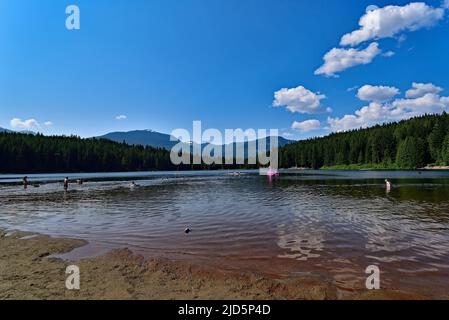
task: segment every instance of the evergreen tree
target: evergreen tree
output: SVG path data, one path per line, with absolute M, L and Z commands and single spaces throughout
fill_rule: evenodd
M 400 143 L 398 147 L 396 161 L 399 167 L 413 169 L 421 167 L 424 165 L 425 158 L 424 145 L 424 141 L 421 139 L 413 137 L 408 137 Z

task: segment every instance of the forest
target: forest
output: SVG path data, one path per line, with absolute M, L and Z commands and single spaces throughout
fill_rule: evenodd
M 9 132 L 0 132 L 0 173 L 31 173 L 108 172 L 143 171 L 159 171 L 217 169 L 233 169 L 256 168 L 255 166 L 235 165 L 228 166 L 216 165 L 182 165 L 176 166 L 171 163 L 169 151 L 165 149 L 114 142 L 109 140 L 92 138 L 86 139 L 75 136 L 45 136 L 41 134 L 29 134 Z
M 168 151 L 149 147 L 131 146 L 106 140 L 88 139 L 83 139 L 73 136 L 69 137 L 63 136 L 45 136 L 41 134 L 0 133 L 0 173 L 22 173 L 82 172 L 127 171 L 154 170 L 170 170 L 174 169 L 171 164 Z
M 310 168 L 351 168 L 396 169 L 413 169 L 420 168 L 430 165 L 449 165 L 449 116 L 446 112 L 440 115 L 426 115 L 395 123 L 379 125 L 370 128 L 332 134 L 328 136 L 301 141 L 282 147 L 280 154 L 280 162 L 282 167 L 287 168 L 295 167 Z

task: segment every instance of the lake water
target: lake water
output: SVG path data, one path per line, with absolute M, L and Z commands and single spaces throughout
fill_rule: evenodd
M 80 174 L 69 177 L 88 179 L 82 186 L 71 184 L 68 192 L 64 192 L 60 180 L 66 175 L 29 175 L 31 181 L 42 181 L 39 188 L 30 187 L 26 190 L 12 183 L 21 181 L 21 176 L 0 174 L 0 228 L 25 230 L 58 236 L 86 239 L 90 244 L 69 254 L 69 258 L 94 256 L 110 249 L 127 247 L 139 254 L 191 261 L 226 270 L 253 271 L 280 278 L 311 273 L 333 282 L 345 293 L 365 288 L 365 267 L 375 264 L 381 268 L 381 284 L 382 288 L 399 289 L 429 295 L 435 298 L 448 297 L 449 283 L 449 172 L 360 171 L 356 172 L 332 171 L 286 171 L 272 180 L 249 170 L 239 177 L 216 172 Z M 384 185 L 385 177 L 393 181 L 394 188 L 388 193 Z M 132 179 L 137 181 L 139 188 L 131 189 L 127 186 Z M 189 234 L 183 233 L 186 226 L 193 231 Z

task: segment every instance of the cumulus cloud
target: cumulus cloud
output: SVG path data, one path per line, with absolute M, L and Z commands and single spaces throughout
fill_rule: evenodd
M 341 46 L 356 46 L 366 41 L 385 38 L 390 38 L 407 31 L 415 31 L 424 28 L 428 28 L 433 26 L 444 17 L 445 10 L 442 8 L 434 8 L 422 2 L 415 2 L 402 6 L 396 6 L 390 5 L 385 7 L 367 11 L 359 20 L 360 29 L 354 31 L 343 36 L 340 43 Z
M 326 108 L 321 102 L 321 100 L 326 99 L 326 96 L 318 93 L 315 93 L 309 90 L 302 86 L 297 86 L 299 87 L 289 89 L 285 88 L 275 92 L 275 99 L 273 102 L 273 107 L 286 107 L 289 111 L 293 113 L 310 114 L 314 114 L 326 112 L 330 112 L 332 110 L 330 108 Z
M 443 89 L 431 83 L 425 83 L 427 84 L 421 83 L 413 83 L 412 85 L 412 89 L 408 90 L 406 93 L 406 97 L 409 98 L 418 98 L 423 96 L 429 93 L 435 94 L 439 94 Z
M 321 129 L 321 124 L 319 120 L 305 120 L 307 121 L 299 122 L 295 121 L 292 125 L 292 129 L 297 129 L 304 133 L 312 131 Z
M 358 89 L 357 97 L 362 101 L 375 102 L 383 102 L 388 101 L 400 93 L 399 89 L 395 88 L 396 87 L 380 86 L 365 85 Z
M 127 118 L 127 116 L 125 115 L 119 115 L 115 117 L 115 119 L 120 121 L 121 120 L 126 120 Z
M 30 129 L 34 127 L 39 127 L 39 123 L 34 119 L 30 119 L 22 121 L 20 118 L 13 118 L 10 122 L 10 126 L 15 129 Z
M 315 75 L 336 76 L 337 73 L 358 65 L 367 64 L 371 63 L 375 57 L 381 53 L 381 51 L 379 48 L 378 43 L 372 42 L 366 49 L 360 50 L 352 48 L 351 49 L 335 48 L 326 53 L 323 59 L 325 63 L 319 68 L 315 71 Z
M 366 106 L 356 111 L 351 115 L 346 115 L 340 118 L 333 118 L 329 117 L 327 121 L 332 131 L 345 131 L 360 128 L 365 128 L 377 124 L 407 119 L 426 114 L 437 114 L 449 110 L 449 97 L 439 95 L 440 90 L 438 93 L 428 92 L 421 96 L 417 96 L 413 98 L 403 98 L 383 103 L 378 101 L 373 101 Z

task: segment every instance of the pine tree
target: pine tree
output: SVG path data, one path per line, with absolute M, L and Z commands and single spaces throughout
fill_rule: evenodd
M 412 137 L 407 137 L 406 139 L 400 142 L 397 153 L 396 160 L 397 165 L 401 168 L 408 169 L 413 169 L 418 168 L 423 166 L 425 161 L 424 142 L 423 140 L 418 138 Z

